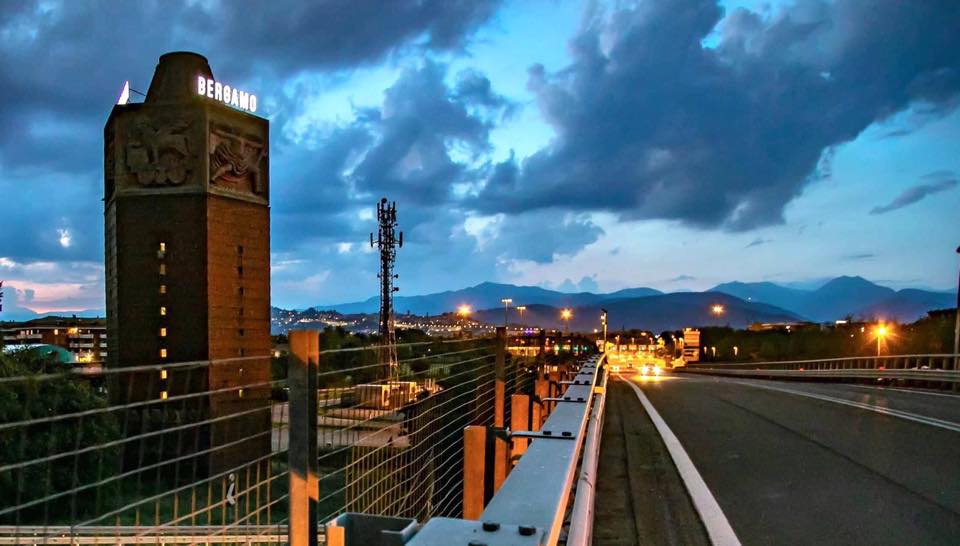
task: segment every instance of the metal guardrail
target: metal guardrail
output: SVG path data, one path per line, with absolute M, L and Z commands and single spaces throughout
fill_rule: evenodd
M 605 380 L 601 356 L 589 359 L 580 368 L 539 432 L 513 434 L 534 439 L 498 491 L 485 508 L 479 522 L 448 518 L 434 518 L 428 521 L 407 544 L 411 546 L 444 546 L 452 544 L 519 545 L 556 545 L 560 538 L 572 489 L 578 477 L 577 473 L 585 443 L 594 451 L 599 448 L 599 428 L 602 416 Z M 583 486 L 587 490 L 577 490 L 579 505 L 574 509 L 570 536 L 580 540 L 592 525 L 592 477 L 595 472 L 596 454 L 584 453 L 586 466 L 581 472 L 578 487 Z M 587 544 L 568 540 L 567 544 Z
M 101 544 L 119 545 L 126 544 L 229 544 L 284 543 L 287 538 L 287 525 L 236 525 L 225 533 L 221 526 L 191 526 L 169 527 L 143 526 L 91 526 L 79 528 L 68 526 L 0 526 L 0 545 L 28 545 L 35 544 L 56 545 Z
M 960 355 L 952 354 L 921 354 L 919 355 L 890 355 L 875 357 L 853 357 L 765 362 L 690 363 L 684 368 L 677 368 L 679 372 L 748 377 L 832 379 L 878 379 L 924 381 L 960 384 L 960 370 L 957 365 Z

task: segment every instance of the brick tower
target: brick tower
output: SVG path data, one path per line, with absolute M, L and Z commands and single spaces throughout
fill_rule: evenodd
M 270 414 L 268 410 L 270 390 L 264 384 L 270 380 L 269 121 L 238 109 L 237 91 L 216 82 L 217 97 L 206 94 L 206 84 L 215 85 L 207 59 L 195 53 L 177 52 L 161 56 L 144 103 L 116 104 L 104 128 L 105 265 L 109 368 L 210 360 L 209 365 L 118 375 L 109 387 L 114 401 L 125 402 L 172 398 L 181 395 L 222 389 L 220 393 L 168 402 L 179 420 L 212 421 L 165 440 L 179 449 L 211 449 L 207 459 L 211 472 L 235 468 L 269 451 Z M 156 429 L 156 414 L 140 414 L 135 430 Z M 243 92 L 246 108 L 257 100 Z M 135 446 L 126 445 L 124 458 L 130 458 Z

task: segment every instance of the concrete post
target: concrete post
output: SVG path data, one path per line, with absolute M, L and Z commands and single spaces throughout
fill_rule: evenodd
M 288 377 L 289 391 L 289 412 L 290 418 L 288 459 L 290 476 L 289 489 L 289 546 L 317 546 L 319 485 L 318 474 L 317 428 L 318 401 L 317 378 L 319 363 L 319 332 L 315 330 L 296 330 L 289 333 L 290 353 Z

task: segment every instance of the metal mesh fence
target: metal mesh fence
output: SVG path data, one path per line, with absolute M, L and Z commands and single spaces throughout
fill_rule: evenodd
M 0 367 L 0 544 L 135 543 L 139 542 L 270 543 L 287 541 L 290 421 L 285 358 L 253 357 L 108 368 L 95 375 L 49 369 L 46 363 L 4 358 Z M 494 341 L 483 339 L 399 344 L 399 369 L 389 377 L 374 347 L 323 350 L 317 375 L 317 431 L 319 474 L 319 521 L 347 511 L 413 517 L 422 521 L 434 516 L 460 516 L 462 501 L 463 459 L 462 429 L 469 424 L 493 424 L 495 371 Z M 526 360 L 506 358 L 506 395 L 528 389 L 533 377 Z
M 321 351 L 318 384 L 322 385 L 318 426 L 320 487 L 319 508 L 320 520 L 325 521 L 345 511 L 416 518 L 422 521 L 434 516 L 459 516 L 462 508 L 463 452 L 463 428 L 472 424 L 493 425 L 496 374 L 494 341 L 486 339 L 400 345 L 399 350 L 399 369 L 394 377 L 363 380 L 337 372 L 338 360 L 346 358 L 348 353 L 337 351 Z M 505 390 L 507 397 L 532 380 L 532 371 L 526 371 L 527 362 L 507 356 L 505 366 Z M 353 371 L 364 372 L 369 368 L 346 366 Z

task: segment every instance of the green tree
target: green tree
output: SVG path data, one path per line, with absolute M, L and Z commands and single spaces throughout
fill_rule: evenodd
M 64 523 L 94 514 L 115 496 L 116 485 L 89 486 L 95 482 L 116 474 L 119 469 L 118 452 L 116 448 L 83 449 L 103 445 L 121 437 L 115 413 L 107 410 L 106 398 L 97 393 L 85 379 L 73 375 L 50 359 L 34 352 L 26 351 L 0 356 L 0 377 L 7 379 L 0 384 L 0 422 L 11 426 L 0 430 L 0 465 L 27 465 L 0 472 L 0 513 L 19 506 L 24 508 L 4 513 L 0 518 L 3 523 Z M 45 461 L 59 454 L 75 452 L 75 454 Z M 81 416 L 76 414 L 91 410 L 105 410 Z

